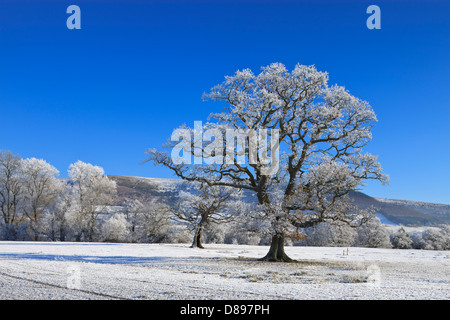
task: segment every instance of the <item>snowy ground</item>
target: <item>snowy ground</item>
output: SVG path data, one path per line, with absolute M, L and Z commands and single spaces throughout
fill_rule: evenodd
M 440 251 L 350 248 L 347 256 L 343 254 L 344 248 L 310 247 L 286 247 L 287 254 L 300 262 L 288 264 L 255 261 L 266 254 L 268 248 L 260 246 L 209 245 L 207 249 L 192 249 L 182 244 L 116 244 L 94 243 L 0 242 L 0 299 L 216 299 L 284 299 L 450 299 L 450 251 Z

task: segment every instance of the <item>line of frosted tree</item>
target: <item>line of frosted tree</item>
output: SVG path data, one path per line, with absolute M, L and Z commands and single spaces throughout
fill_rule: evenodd
M 206 187 L 200 184 L 192 185 L 189 191 L 184 188 L 180 189 L 174 205 L 170 207 L 163 203 L 143 203 L 137 200 L 129 200 L 119 208 L 113 206 L 116 202 L 116 183 L 107 177 L 101 167 L 79 161 L 69 166 L 69 179 L 58 179 L 58 170 L 44 160 L 33 158 L 24 159 L 7 151 L 0 151 L 0 240 L 64 241 L 98 241 L 140 243 L 175 242 L 187 243 L 193 241 L 192 246 L 203 248 L 203 242 L 215 243 L 266 245 L 270 244 L 270 234 L 261 232 L 261 225 L 264 221 L 258 221 L 251 213 L 251 206 L 243 200 L 242 193 L 231 192 L 225 187 Z M 306 228 L 298 238 L 290 241 L 289 245 L 328 246 L 346 247 L 353 246 L 410 249 L 450 250 L 450 230 L 449 226 L 428 228 L 420 232 L 408 233 L 402 228 L 390 233 L 378 219 L 373 219 L 358 228 L 352 228 L 348 224 L 330 223 L 326 222 L 314 227 Z
M 8 151 L 0 151 L 0 238 L 6 240 L 57 240 L 94 241 L 96 236 L 99 218 L 116 197 L 116 183 L 105 176 L 103 168 L 79 161 L 69 166 L 69 179 L 58 179 L 59 171 L 43 159 L 30 158 L 24 159 Z

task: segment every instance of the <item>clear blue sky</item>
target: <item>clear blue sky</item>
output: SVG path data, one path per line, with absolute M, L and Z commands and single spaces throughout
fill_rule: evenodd
M 260 67 L 275 62 L 283 62 L 290 70 L 296 63 L 315 64 L 318 70 L 330 72 L 330 84 L 344 85 L 351 93 L 370 102 L 380 121 L 373 130 L 374 138 L 366 150 L 378 156 L 385 172 L 392 177 L 388 187 L 370 183 L 363 191 L 372 196 L 444 203 L 450 204 L 450 1 L 153 1 L 46 1 L 0 0 L 0 148 L 27 157 L 43 158 L 56 167 L 64 178 L 70 164 L 79 160 L 102 166 L 108 174 L 154 177 L 172 177 L 171 171 L 148 164 L 140 165 L 145 149 L 159 146 L 171 135 L 173 128 L 185 123 L 192 127 L 194 120 L 204 120 L 221 107 L 213 102 L 202 102 L 201 95 L 238 69 L 247 68 L 259 72 Z M 381 8 L 381 30 L 366 29 L 367 8 L 372 3 Z M 67 30 L 67 6 L 75 4 L 81 8 L 81 30 Z

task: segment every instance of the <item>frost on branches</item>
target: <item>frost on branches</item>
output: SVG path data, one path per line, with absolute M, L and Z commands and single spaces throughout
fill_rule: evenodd
M 38 240 L 40 235 L 43 231 L 42 218 L 45 212 L 49 210 L 62 192 L 64 187 L 62 182 L 56 178 L 58 177 L 59 171 L 51 165 L 42 159 L 29 158 L 21 160 L 20 165 L 22 179 L 23 201 L 22 210 L 24 214 L 28 219 L 30 228 L 33 234 L 33 240 Z
M 194 235 L 192 245 L 193 248 L 203 248 L 202 239 L 202 235 L 204 230 L 210 223 L 219 224 L 233 221 L 238 214 L 246 211 L 246 203 L 241 200 L 242 196 L 242 192 L 234 188 L 222 186 L 209 186 L 203 183 L 189 183 L 189 191 L 180 190 L 178 193 L 178 201 L 173 212 L 178 219 L 189 223 L 194 231 Z
M 201 157 L 205 160 L 214 157 L 214 161 L 204 161 L 200 164 L 193 164 L 174 162 L 170 154 L 177 142 L 170 141 L 159 150 L 149 149 L 147 161 L 170 168 L 177 176 L 190 181 L 198 181 L 210 186 L 224 186 L 242 190 L 250 190 L 256 195 L 260 208 L 257 215 L 264 220 L 272 236 L 271 247 L 264 260 L 277 261 L 291 261 L 284 251 L 285 237 L 297 235 L 299 230 L 328 220 L 337 220 L 353 225 L 358 225 L 368 220 L 373 212 L 357 210 L 348 200 L 348 192 L 356 189 L 369 179 L 387 183 L 388 177 L 383 174 L 376 156 L 362 152 L 372 138 L 371 129 L 377 120 L 374 112 L 368 103 L 352 95 L 343 87 L 336 85 L 328 86 L 328 73 L 319 71 L 313 66 L 296 65 L 291 72 L 281 63 L 272 63 L 256 75 L 249 69 L 238 71 L 233 75 L 225 77 L 225 81 L 204 94 L 204 98 L 224 103 L 225 107 L 222 112 L 210 114 L 209 121 L 203 127 L 213 133 L 214 139 L 210 136 L 198 143 L 198 128 L 179 127 L 191 131 L 189 148 L 183 150 L 190 156 Z M 221 146 L 226 131 L 231 129 L 241 132 L 266 130 L 270 132 L 276 130 L 279 142 L 277 151 L 269 148 L 263 152 L 252 153 L 249 147 L 251 142 L 247 138 L 247 148 L 241 148 L 240 152 L 246 154 L 246 162 L 240 161 L 242 157 L 236 149 L 236 156 L 231 162 L 226 152 L 227 146 Z M 278 171 L 267 174 L 267 160 L 275 151 L 279 152 Z
M 15 155 L 8 151 L 0 151 L 0 237 L 5 239 L 12 240 L 28 237 L 34 240 L 38 240 L 40 235 L 44 229 L 43 217 L 57 199 L 58 195 L 62 192 L 63 184 L 57 178 L 59 171 L 44 160 L 33 158 L 23 159 Z
M 71 204 L 68 218 L 73 224 L 77 226 L 77 230 L 75 230 L 77 241 L 81 241 L 82 237 L 92 242 L 94 234 L 97 232 L 97 225 L 98 217 L 105 212 L 107 206 L 111 204 L 116 194 L 116 183 L 105 176 L 103 168 L 79 161 L 69 166 L 69 171 L 68 171 L 72 186 L 70 189 L 71 195 Z

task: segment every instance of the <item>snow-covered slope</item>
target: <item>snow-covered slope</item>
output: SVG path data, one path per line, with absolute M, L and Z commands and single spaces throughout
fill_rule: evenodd
M 372 206 L 378 209 L 378 214 L 382 221 L 388 224 L 396 224 L 408 226 L 422 226 L 446 224 L 450 224 L 450 205 L 431 204 L 400 200 L 376 199 L 360 192 L 351 192 L 350 196 L 356 204 L 362 208 L 366 208 Z M 158 201 L 168 203 L 173 203 L 177 188 L 188 188 L 188 186 L 178 179 L 169 179 L 149 178 L 129 176 L 108 176 L 117 182 L 119 198 L 119 203 L 127 199 L 138 199 L 142 201 Z
M 382 198 L 375 198 L 377 201 L 388 204 L 401 205 L 426 214 L 430 215 L 439 219 L 443 221 L 448 224 L 450 224 L 450 205 L 433 203 L 405 200 L 388 199 Z

